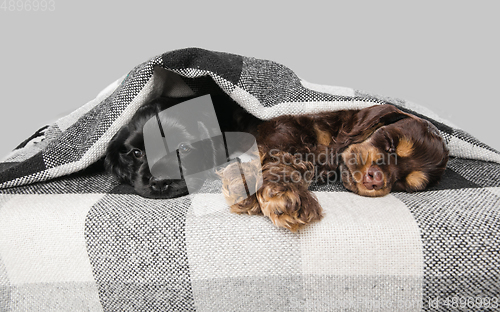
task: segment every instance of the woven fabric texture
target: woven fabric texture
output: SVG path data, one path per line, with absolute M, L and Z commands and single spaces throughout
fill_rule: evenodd
M 316 85 L 302 80 L 290 69 L 275 62 L 226 53 L 190 48 L 168 52 L 142 63 L 104 90 L 92 101 L 38 132 L 23 143 L 0 163 L 0 311 L 398 311 L 494 311 L 500 308 L 500 153 L 417 104 L 347 88 Z M 441 183 L 427 191 L 415 193 L 393 193 L 381 198 L 365 198 L 346 191 L 340 183 L 311 186 L 325 211 L 325 219 L 294 233 L 275 227 L 266 217 L 231 214 L 218 185 L 207 185 L 200 193 L 170 200 L 148 199 L 135 195 L 131 186 L 121 185 L 98 165 L 110 140 L 120 127 L 127 123 L 142 104 L 160 95 L 181 96 L 204 94 L 215 89 L 226 93 L 249 112 L 262 119 L 288 114 L 363 108 L 379 104 L 390 104 L 431 121 L 444 137 L 452 156 Z

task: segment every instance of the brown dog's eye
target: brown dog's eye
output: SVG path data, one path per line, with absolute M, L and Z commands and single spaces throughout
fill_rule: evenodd
M 389 134 L 385 127 L 381 127 L 379 130 L 382 135 L 383 141 L 379 143 L 383 143 L 379 146 L 382 148 L 383 146 L 384 151 L 390 153 L 394 153 L 396 149 L 395 148 L 395 143 L 393 138 L 391 134 Z
M 180 152 L 185 153 L 187 153 L 191 151 L 191 147 L 186 143 L 181 143 L 178 148 Z
M 396 151 L 395 144 L 393 139 L 390 135 L 386 133 L 385 138 L 386 139 L 385 146 L 385 151 L 389 153 L 394 153 Z
M 132 153 L 135 158 L 140 158 L 144 156 L 144 152 L 142 150 L 138 149 L 134 149 L 133 148 Z
M 394 153 L 396 150 L 393 144 L 392 146 L 391 143 L 388 143 L 386 146 L 386 152 L 390 153 Z

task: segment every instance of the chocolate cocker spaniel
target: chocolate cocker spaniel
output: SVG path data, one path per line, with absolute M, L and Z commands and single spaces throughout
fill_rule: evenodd
M 448 151 L 438 129 L 429 122 L 410 114 L 405 113 L 391 105 L 377 105 L 360 110 L 348 110 L 292 116 L 280 116 L 259 125 L 257 137 L 262 166 L 263 185 L 255 194 L 230 207 L 235 213 L 263 214 L 269 217 L 275 225 L 294 231 L 307 224 L 322 219 L 322 210 L 317 199 L 308 189 L 311 182 L 323 183 L 342 181 L 345 188 L 359 195 L 375 197 L 385 195 L 392 191 L 403 191 L 410 192 L 421 191 L 439 181 L 445 170 L 448 159 Z M 224 184 L 226 194 L 231 194 L 231 180 Z
M 436 127 L 427 121 L 402 111 L 391 105 L 376 105 L 360 110 L 347 110 L 299 115 L 295 116 L 287 115 L 262 122 L 246 112 L 230 113 L 227 105 L 236 104 L 224 96 L 213 100 L 215 109 L 222 131 L 245 131 L 253 134 L 256 139 L 260 156 L 262 185 L 254 194 L 242 200 L 231 198 L 237 194 L 238 183 L 241 179 L 240 170 L 234 170 L 235 162 L 219 173 L 223 178 L 223 193 L 231 204 L 231 211 L 235 213 L 262 214 L 270 218 L 275 225 L 295 232 L 303 226 L 323 218 L 322 209 L 316 197 L 308 188 L 312 182 L 320 183 L 342 182 L 346 189 L 363 196 L 383 196 L 392 191 L 420 191 L 438 182 L 444 172 L 448 159 L 448 150 Z M 128 125 L 124 126 L 115 136 L 108 147 L 105 163 L 108 169 L 124 183 L 131 184 L 139 195 L 154 198 L 170 198 L 186 195 L 188 191 L 184 179 L 157 179 L 152 176 L 147 164 L 142 129 L 144 123 L 158 111 L 177 103 L 156 100 L 141 108 Z M 196 146 L 179 141 L 178 153 L 196 153 Z M 189 137 L 189 133 L 166 128 L 165 135 L 176 133 Z

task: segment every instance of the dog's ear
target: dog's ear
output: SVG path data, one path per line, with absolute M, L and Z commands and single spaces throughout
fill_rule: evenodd
M 338 152 L 340 152 L 348 146 L 352 144 L 361 143 L 370 137 L 376 130 L 385 125 L 391 124 L 405 118 L 410 118 L 411 116 L 396 108 L 395 106 L 387 104 L 376 105 L 357 111 L 345 121 L 343 121 L 342 127 L 337 136 L 334 149 Z
M 353 119 L 353 123 L 348 134 L 350 140 L 350 144 L 355 143 L 359 143 L 365 140 L 373 134 L 380 127 L 394 123 L 402 119 L 408 118 L 411 116 L 391 105 L 385 104 L 383 105 L 376 105 L 363 109 L 356 113 Z
M 354 134 L 355 133 L 368 129 L 377 129 L 381 126 L 390 124 L 411 116 L 396 108 L 395 106 L 387 104 L 382 105 L 377 105 L 366 108 L 359 111 L 356 115 L 356 122 L 352 130 Z
M 128 127 L 124 127 L 118 131 L 111 140 L 108 146 L 104 162 L 107 171 L 116 176 L 120 181 L 125 182 L 131 182 L 131 172 L 130 168 L 132 165 L 132 161 L 125 156 L 128 152 L 124 143 L 131 133 Z

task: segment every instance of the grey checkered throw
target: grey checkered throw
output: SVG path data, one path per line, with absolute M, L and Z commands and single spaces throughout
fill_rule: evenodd
M 455 128 L 425 108 L 406 101 L 378 96 L 347 88 L 316 85 L 302 80 L 286 67 L 274 62 L 225 53 L 190 48 L 166 53 L 137 66 L 126 76 L 102 91 L 95 99 L 28 138 L 0 164 L 0 311 L 397 311 L 496 311 L 500 306 L 500 154 L 462 130 Z M 216 90 L 224 92 L 258 118 L 266 119 L 283 114 L 294 114 L 351 108 L 358 109 L 377 104 L 389 103 L 433 122 L 446 140 L 452 156 L 442 182 L 428 191 L 415 193 L 393 193 L 381 198 L 365 198 L 348 192 L 339 184 L 311 186 L 325 211 L 325 219 L 296 233 L 274 227 L 266 217 L 231 214 L 217 185 L 207 186 L 198 194 L 167 200 L 143 199 L 100 169 L 99 163 L 111 138 L 144 102 L 159 95 L 180 96 L 203 94 Z

